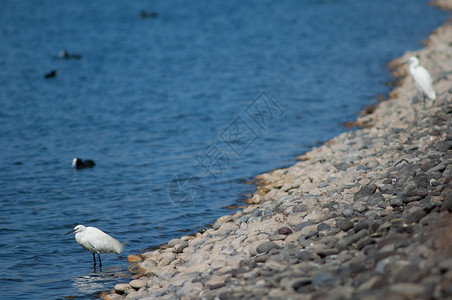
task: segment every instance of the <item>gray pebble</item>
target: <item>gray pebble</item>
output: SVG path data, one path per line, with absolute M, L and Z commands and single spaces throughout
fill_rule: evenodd
M 343 220 L 339 221 L 339 228 L 344 231 L 347 231 L 354 227 L 354 223 L 349 220 Z
M 326 288 L 331 287 L 339 283 L 339 278 L 333 274 L 329 272 L 324 272 L 322 271 L 317 273 L 314 277 L 312 281 L 312 285 L 317 288 Z
M 279 247 L 275 243 L 270 241 L 266 241 L 261 244 L 258 245 L 256 249 L 256 250 L 258 254 L 267 253 L 271 251 L 273 249 Z
M 317 226 L 317 230 L 320 231 L 322 231 L 327 230 L 331 228 L 331 226 L 325 223 L 321 223 Z
M 343 216 L 347 218 L 351 218 L 354 214 L 353 210 L 349 209 L 346 209 L 342 211 Z

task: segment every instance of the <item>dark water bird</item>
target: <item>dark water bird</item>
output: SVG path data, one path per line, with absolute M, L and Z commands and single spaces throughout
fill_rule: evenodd
M 141 18 L 154 18 L 158 17 L 159 14 L 156 12 L 148 12 L 144 10 L 143 9 L 140 13 Z
M 48 73 L 44 75 L 44 79 L 45 78 L 47 79 L 56 77 L 58 73 L 58 71 L 54 69 L 55 70 L 53 70 Z
M 93 160 L 87 160 L 83 161 L 82 159 L 78 158 L 74 158 L 72 163 L 73 164 L 71 165 L 77 169 L 89 168 L 95 166 L 95 164 Z
M 102 266 L 101 258 L 100 257 L 100 253 L 114 253 L 121 254 L 124 246 L 124 245 L 112 237 L 101 230 L 95 227 L 87 227 L 83 225 L 76 225 L 74 229 L 64 235 L 67 235 L 71 233 L 75 233 L 75 239 L 80 246 L 93 253 L 94 266 L 96 266 L 96 261 L 95 254 L 99 255 L 98 256 L 99 262 L 99 266 Z
M 77 60 L 82 58 L 82 56 L 78 54 L 70 54 L 69 52 L 65 50 L 61 50 L 59 54 L 60 57 L 66 59 L 77 59 Z

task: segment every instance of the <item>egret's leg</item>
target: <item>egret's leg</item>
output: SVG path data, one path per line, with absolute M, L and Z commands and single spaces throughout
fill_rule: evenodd
M 425 110 L 425 102 L 426 96 L 423 92 L 422 94 L 423 98 L 423 107 Z
M 96 262 L 95 255 L 96 254 L 92 253 L 93 254 L 94 266 L 96 266 Z
M 100 267 L 102 267 L 102 262 L 101 261 L 100 254 L 98 254 L 99 264 Z M 93 253 L 93 255 L 94 255 L 94 254 Z

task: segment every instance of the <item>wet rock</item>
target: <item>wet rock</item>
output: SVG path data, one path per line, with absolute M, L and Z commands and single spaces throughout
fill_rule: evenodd
M 189 260 L 189 264 L 192 265 L 196 265 L 201 263 L 208 259 L 208 256 L 203 252 L 197 252 L 192 254 Z
M 360 250 L 364 248 L 366 246 L 376 243 L 376 240 L 372 238 L 366 238 L 359 240 L 356 244 L 356 249 Z
M 176 259 L 176 255 L 174 253 L 166 252 L 161 255 L 161 259 L 159 263 L 158 262 L 158 266 L 162 267 L 167 265 L 171 263 L 172 261 Z
M 189 267 L 184 271 L 189 274 L 190 273 L 194 273 L 198 272 L 199 273 L 203 273 L 207 271 L 210 267 L 209 265 L 205 263 L 200 263 L 202 264 L 196 264 Z
M 412 223 L 416 223 L 422 218 L 427 215 L 427 214 L 423 208 L 419 208 L 415 210 L 408 216 L 407 221 L 407 222 L 411 224 Z
M 353 209 L 358 212 L 361 213 L 367 210 L 368 209 L 366 205 L 364 203 L 360 202 L 355 202 L 353 205 Z
M 180 243 L 176 244 L 173 248 L 173 252 L 176 253 L 182 253 L 184 249 L 188 246 L 188 243 L 185 241 L 181 241 Z
M 239 229 L 239 225 L 238 227 L 235 223 L 230 222 L 226 222 L 221 225 L 215 234 L 215 235 L 220 236 L 227 235 L 230 233 Z
M 258 254 L 264 253 L 268 253 L 269 252 L 273 249 L 277 248 L 278 247 L 276 243 L 269 241 L 267 241 L 262 243 L 257 246 L 256 250 Z
M 173 247 L 177 244 L 183 241 L 180 239 L 172 239 L 166 244 L 170 247 Z
M 284 240 L 288 237 L 285 235 L 273 235 L 268 237 L 269 241 L 273 241 Z
M 394 207 L 399 207 L 403 206 L 403 202 L 401 198 L 397 197 L 390 199 L 390 205 Z
M 131 287 L 129 284 L 123 283 L 119 283 L 114 286 L 114 290 L 119 294 L 124 294 L 125 291 L 132 288 Z
M 300 212 L 304 212 L 308 211 L 309 207 L 308 205 L 304 204 L 298 204 L 294 206 L 293 211 L 295 213 Z
M 226 281 L 227 276 L 214 276 L 208 280 L 205 284 L 207 288 L 213 290 L 213 289 L 217 289 L 226 285 L 225 281 Z
M 449 212 L 452 212 L 452 192 L 449 192 L 447 195 L 443 205 Z
M 378 192 L 369 196 L 367 200 L 367 204 L 372 205 L 376 205 L 380 203 L 380 202 L 384 202 L 385 200 L 384 196 L 380 193 Z
M 347 237 L 344 237 L 343 239 L 338 242 L 337 248 L 340 250 L 342 250 L 346 248 L 350 245 L 356 242 L 362 238 L 368 235 L 368 231 L 365 229 L 357 233 Z
M 328 288 L 333 286 L 339 283 L 339 278 L 333 274 L 329 272 L 324 272 L 322 271 L 317 273 L 314 277 L 312 281 L 312 286 L 316 288 Z
M 356 171 L 365 171 L 367 169 L 366 166 L 362 165 L 358 165 L 356 168 Z
M 290 228 L 286 227 L 282 227 L 278 229 L 277 233 L 280 235 L 288 235 L 292 234 L 292 230 Z
M 310 226 L 314 224 L 314 221 L 312 220 L 307 220 L 309 221 L 305 221 L 298 224 L 294 226 L 294 230 L 295 232 L 300 231 L 305 228 L 305 227 Z
M 377 188 L 378 187 L 374 184 L 370 184 L 366 186 L 362 186 L 360 190 L 356 193 L 355 194 L 353 200 L 356 201 L 362 201 L 362 199 L 367 199 L 370 195 L 374 194 Z
M 375 275 L 360 285 L 359 290 L 371 290 L 380 288 L 388 284 L 388 283 L 387 279 L 383 276 L 379 275 Z
M 413 299 L 422 296 L 425 292 L 426 291 L 425 287 L 416 283 L 397 283 L 395 284 L 390 286 L 389 289 L 390 292 L 395 294 L 399 294 L 405 297 L 405 299 Z
M 424 173 L 419 173 L 421 174 L 417 174 L 414 178 L 414 180 L 416 184 L 417 188 L 421 188 L 424 189 L 428 187 L 429 185 L 429 180 L 426 174 Z
M 157 262 L 151 259 L 147 259 L 141 262 L 137 262 L 139 263 L 137 264 L 140 270 L 140 273 L 145 273 L 149 270 L 151 270 L 155 267 L 157 266 Z
M 296 291 L 299 292 L 301 292 L 303 287 L 304 287 L 311 284 L 312 280 L 311 278 L 307 277 L 301 277 L 303 278 L 298 278 L 291 281 L 290 283 L 290 287 Z
M 176 294 L 179 298 L 185 297 L 189 295 L 189 294 L 193 292 L 197 292 L 201 291 L 203 286 L 200 282 L 196 282 L 194 283 L 189 280 L 186 280 L 181 288 L 177 289 Z
M 435 149 L 436 150 L 440 152 L 446 152 L 451 149 L 452 149 L 452 141 L 445 140 L 447 141 L 440 142 L 436 144 Z
M 312 238 L 310 237 L 318 236 L 319 232 L 318 230 L 313 230 L 311 231 L 306 234 L 305 234 L 304 238 L 307 239 Z
M 372 160 L 366 163 L 367 168 L 372 169 L 373 169 L 379 166 L 379 164 L 377 160 Z
M 247 237 L 244 235 L 240 236 L 239 236 L 231 243 L 231 247 L 235 250 L 236 250 L 241 246 L 243 242 Z
M 411 194 L 413 193 L 408 194 L 406 193 L 401 195 L 401 198 L 404 204 L 405 202 L 405 204 L 421 200 L 422 198 L 422 196 L 416 194 L 417 191 L 413 191 L 414 195 Z
M 217 221 L 215 223 L 220 225 L 224 223 L 233 221 L 234 217 L 233 215 L 227 215 L 223 216 L 217 219 Z
M 347 218 L 349 218 L 353 217 L 354 213 L 353 210 L 349 209 L 344 209 L 342 212 L 343 216 Z
M 362 220 L 355 224 L 353 228 L 355 232 L 356 233 L 364 229 L 368 229 L 369 227 L 369 222 L 365 220 Z
M 138 262 L 142 261 L 142 258 L 138 256 L 131 254 L 129 255 L 128 255 L 127 259 L 128 263 Z
M 331 226 L 325 223 L 321 223 L 317 226 L 317 230 L 320 231 L 322 231 L 327 230 L 331 228 Z
M 347 231 L 353 228 L 354 227 L 354 223 L 352 221 L 348 220 L 343 220 L 339 221 L 339 228 L 344 231 Z
M 422 275 L 422 273 L 418 272 L 421 270 L 420 269 L 417 264 L 411 263 L 401 268 L 395 272 L 394 277 L 394 281 L 397 282 L 415 282 L 419 280 Z
M 146 282 L 144 280 L 136 279 L 129 282 L 130 287 L 134 288 L 134 289 L 138 290 L 143 287 L 146 287 Z
M 320 259 L 320 256 L 315 253 L 309 252 L 311 251 L 303 250 L 305 251 L 300 251 L 297 256 L 300 260 L 305 261 L 314 261 Z
M 340 162 L 342 163 L 338 163 L 334 164 L 334 166 L 337 170 L 342 171 L 346 171 L 350 166 L 349 164 L 345 162 Z
M 339 253 L 339 250 L 335 248 L 330 248 L 332 249 L 320 249 L 316 251 L 316 254 L 321 258 L 323 258 L 328 256 L 335 255 Z

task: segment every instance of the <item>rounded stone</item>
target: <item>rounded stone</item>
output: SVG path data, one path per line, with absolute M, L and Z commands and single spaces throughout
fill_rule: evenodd
M 146 287 L 146 282 L 142 280 L 138 279 L 136 279 L 129 282 L 129 285 L 133 288 L 137 290 L 143 287 Z
M 354 223 L 352 221 L 348 220 L 341 220 L 339 224 L 339 228 L 344 231 L 347 231 L 354 227 Z
M 142 258 L 138 256 L 131 254 L 129 255 L 128 255 L 127 259 L 128 263 L 138 262 L 142 261 Z
M 349 209 L 346 209 L 342 211 L 343 216 L 347 218 L 351 218 L 352 217 L 354 213 L 353 210 Z
M 321 223 L 317 226 L 317 230 L 320 231 L 322 231 L 327 230 L 331 228 L 331 226 L 325 223 Z
M 264 253 L 268 253 L 269 252 L 273 249 L 278 247 L 276 243 L 269 241 L 267 241 L 262 243 L 257 246 L 256 250 L 258 254 Z
M 128 284 L 124 283 L 119 283 L 121 284 L 116 284 L 114 287 L 115 291 L 120 294 L 122 294 L 127 290 L 131 288 L 132 287 Z
M 175 253 L 181 253 L 187 246 L 188 248 L 188 242 L 186 241 L 180 240 L 175 246 L 174 244 L 173 251 Z
M 369 169 L 373 169 L 377 167 L 379 165 L 378 161 L 374 160 L 372 160 L 368 162 L 367 161 L 366 165 Z
M 182 241 L 181 239 L 172 239 L 166 244 L 170 247 L 174 247 L 174 246 Z
M 339 278 L 338 278 L 333 274 L 329 272 L 322 272 L 322 271 L 317 273 L 314 277 L 312 281 L 312 285 L 315 287 L 331 287 L 335 285 L 339 282 Z
M 283 227 L 279 228 L 277 232 L 278 232 L 278 235 L 288 235 L 292 234 L 292 230 L 290 228 L 286 227 Z
M 367 229 L 369 226 L 369 222 L 368 222 L 364 220 L 362 220 L 355 224 L 353 228 L 354 228 L 355 233 L 356 233 L 364 229 Z

